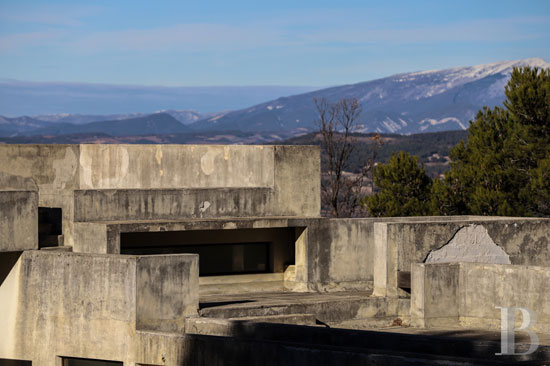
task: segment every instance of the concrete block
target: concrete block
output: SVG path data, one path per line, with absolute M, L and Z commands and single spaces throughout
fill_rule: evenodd
M 137 335 L 139 327 L 162 332 L 183 330 L 184 317 L 196 315 L 198 307 L 198 268 L 196 255 L 177 255 L 149 257 L 71 253 L 63 251 L 24 251 L 0 286 L 1 310 L 0 358 L 27 359 L 38 365 L 56 366 L 56 355 L 84 358 L 118 360 L 127 363 L 139 361 L 143 350 L 157 347 L 161 350 L 178 344 L 177 340 L 161 337 L 150 339 L 153 343 L 144 344 Z M 173 359 L 170 365 L 178 365 Z
M 501 313 L 499 307 L 530 308 L 536 315 L 536 323 L 529 329 L 537 332 L 550 333 L 550 268 L 544 267 L 494 264 L 462 263 L 450 263 L 448 264 L 415 264 L 412 268 L 411 323 L 416 326 L 435 327 L 454 327 L 458 326 L 478 328 L 501 329 Z M 521 324 L 522 319 L 518 310 L 516 316 L 516 327 Z
M 185 318 L 191 316 L 198 316 L 199 288 L 198 254 L 175 254 L 173 255 L 165 255 L 143 256 L 137 257 L 136 268 L 136 329 L 145 330 L 171 332 L 183 332 Z

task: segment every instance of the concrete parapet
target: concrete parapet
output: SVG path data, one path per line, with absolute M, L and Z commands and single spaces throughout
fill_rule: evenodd
M 29 359 L 38 365 L 56 365 L 53 355 L 100 359 L 107 359 L 128 362 L 134 361 L 136 347 L 141 347 L 136 333 L 141 330 L 167 332 L 183 332 L 184 317 L 197 315 L 198 305 L 198 256 L 190 254 L 159 256 L 134 256 L 79 254 L 60 251 L 26 251 L 21 255 L 0 287 L 0 298 L 5 299 L 2 304 L 2 316 L 0 322 L 0 358 Z
M 528 329 L 536 332 L 550 333 L 550 268 L 546 267 L 495 264 L 461 263 L 448 263 L 444 264 L 414 264 L 412 268 L 411 321 L 412 326 L 431 327 L 444 327 L 461 326 L 470 328 L 501 329 L 501 311 L 498 307 L 527 308 L 536 314 L 536 323 Z M 516 311 L 516 328 L 522 323 L 522 316 Z
M 489 218 L 458 218 L 445 221 L 428 219 L 412 221 L 392 222 L 378 222 L 374 224 L 374 294 L 378 296 L 397 296 L 399 292 L 397 281 L 398 272 L 410 272 L 412 263 L 423 263 L 429 258 L 437 258 L 437 261 L 459 262 L 470 261 L 504 263 L 509 260 L 511 264 L 541 266 L 550 266 L 550 253 L 547 249 L 550 238 L 550 219 L 491 217 Z M 454 247 L 446 253 L 453 253 L 444 257 L 446 246 Z M 456 243 L 459 236 L 468 243 Z M 440 249 L 444 249 L 437 255 L 430 255 Z M 478 235 L 481 231 L 484 235 Z

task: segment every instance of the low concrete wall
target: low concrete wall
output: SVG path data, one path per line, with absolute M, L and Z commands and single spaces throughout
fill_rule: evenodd
M 360 290 L 364 291 L 372 289 L 373 272 L 372 251 L 372 221 L 363 219 L 320 219 L 318 220 L 311 220 L 304 234 L 305 255 L 296 255 L 296 281 L 305 283 L 308 290 L 313 291 L 327 291 Z
M 423 221 L 379 222 L 374 224 L 375 237 L 374 242 L 374 287 L 375 295 L 384 296 L 398 296 L 397 279 L 398 271 L 410 271 L 411 264 L 424 262 L 432 252 L 444 247 L 463 231 L 480 225 L 491 244 L 501 248 L 509 259 L 511 264 L 541 266 L 550 266 L 550 219 L 510 218 L 503 217 L 479 218 L 458 218 L 445 221 L 443 217 L 435 221 L 430 218 Z M 477 248 L 472 245 L 472 253 L 463 253 L 463 258 L 449 257 L 447 261 L 464 261 L 466 257 L 474 258 L 482 255 L 482 251 L 476 252 Z M 470 238 L 474 244 L 480 241 L 479 238 Z
M 451 263 L 447 264 L 416 264 L 412 265 L 411 325 L 430 327 L 464 326 L 471 328 L 486 328 L 501 329 L 501 311 L 497 307 L 517 307 L 531 309 L 536 315 L 536 324 L 529 329 L 537 332 L 550 333 L 550 267 L 468 263 Z M 521 325 L 522 317 L 516 312 L 516 325 Z
M 198 314 L 198 259 L 196 255 L 149 256 L 84 255 L 58 251 L 27 251 L 22 254 L 0 287 L 1 308 L 0 358 L 27 359 L 38 365 L 52 366 L 57 365 L 56 356 L 76 357 L 122 361 L 126 363 L 146 361 L 141 358 L 143 349 L 156 349 L 162 352 L 147 355 L 149 363 L 161 363 L 162 355 L 170 359 L 166 364 L 176 365 L 177 353 L 182 351 L 168 348 L 172 342 L 182 345 L 180 341 L 165 337 L 141 337 L 143 333 L 140 329 L 160 331 L 183 331 L 184 317 Z
M 375 229 L 379 222 L 383 225 L 394 225 L 398 226 L 403 222 L 413 223 L 419 221 L 441 222 L 446 221 L 462 221 L 473 218 L 466 216 L 453 216 L 451 217 L 402 217 L 380 218 L 336 219 L 313 219 L 308 221 L 307 228 L 297 240 L 296 261 L 296 279 L 298 287 L 314 291 L 371 290 L 373 286 L 376 262 L 375 255 Z
M 125 233 L 201 230 L 223 230 L 246 229 L 281 228 L 296 227 L 295 248 L 295 265 L 285 282 L 286 287 L 295 291 L 331 291 L 354 290 L 368 291 L 373 288 L 375 262 L 374 257 L 375 223 L 390 223 L 411 222 L 427 220 L 423 217 L 415 218 L 362 218 L 358 219 L 292 218 L 248 218 L 187 220 L 173 221 L 101 222 L 75 222 L 75 237 L 78 238 L 73 249 L 75 252 L 120 254 L 120 234 Z M 469 217 L 429 217 L 435 222 L 446 220 L 465 220 Z

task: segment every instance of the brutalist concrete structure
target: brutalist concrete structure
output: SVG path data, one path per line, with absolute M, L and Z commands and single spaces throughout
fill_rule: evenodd
M 550 219 L 455 217 L 332 219 L 320 218 L 320 150 L 313 146 L 87 145 L 0 145 L 0 365 L 116 365 L 331 364 L 347 363 L 356 364 L 482 364 L 524 360 L 540 365 L 550 360 L 550 300 L 548 282 L 550 263 Z M 532 328 L 540 334 L 541 346 L 531 355 L 498 357 L 499 340 L 485 338 L 500 326 L 497 306 L 529 308 L 538 314 L 538 323 Z M 450 339 L 424 333 L 436 328 L 477 329 L 477 339 Z M 519 338 L 518 351 L 529 346 Z

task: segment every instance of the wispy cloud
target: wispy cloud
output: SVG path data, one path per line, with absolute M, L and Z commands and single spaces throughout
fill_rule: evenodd
M 174 26 L 149 29 L 137 29 L 107 32 L 97 32 L 89 35 L 85 35 L 76 40 L 73 46 L 82 51 L 111 50 L 143 51 L 166 50 L 184 48 L 188 50 L 220 49 L 234 49 L 251 48 L 277 44 L 280 40 L 280 36 L 277 31 L 245 25 L 210 24 L 201 23 L 197 24 L 183 24 Z
M 84 25 L 83 18 L 96 15 L 102 11 L 101 7 L 93 5 L 67 5 L 62 7 L 34 7 L 16 11 L 8 9 L 3 9 L 0 13 L 0 22 L 8 22 L 39 25 L 60 26 L 72 27 Z
M 426 24 L 403 24 L 397 21 L 393 23 L 383 22 L 375 17 L 361 16 L 348 11 L 331 12 L 320 11 L 309 14 L 284 14 L 267 18 L 260 18 L 240 23 L 189 23 L 142 29 L 65 33 L 52 31 L 23 33 L 0 36 L 0 49 L 9 49 L 33 47 L 39 42 L 51 42 L 52 46 L 79 53 L 174 51 L 196 52 L 217 51 L 239 51 L 281 47 L 312 48 L 319 49 L 332 47 L 337 44 L 341 47 L 348 45 L 391 44 L 424 44 L 446 42 L 509 42 L 550 37 L 550 29 L 546 26 L 550 21 L 549 16 L 481 19 L 440 24 L 435 22 Z M 99 7 L 70 7 L 61 14 L 52 13 L 4 14 L 0 18 L 22 19 L 26 21 L 71 26 L 79 25 L 82 17 L 99 12 Z
M 0 36 L 0 51 L 6 52 L 11 51 L 15 51 L 22 48 L 34 47 L 46 44 L 50 42 L 59 40 L 66 32 L 55 30 L 50 31 L 34 32 L 29 32 L 6 35 L 7 36 Z
M 91 52 L 98 50 L 127 50 L 132 51 L 165 50 L 180 48 L 193 51 L 200 51 L 205 49 L 234 50 L 268 47 L 317 46 L 321 44 L 349 44 L 392 43 L 403 44 L 449 42 L 505 42 L 540 38 L 550 36 L 550 30 L 539 26 L 550 23 L 550 17 L 531 17 L 500 19 L 483 19 L 445 24 L 435 24 L 391 27 L 373 22 L 356 22 L 353 18 L 340 22 L 324 22 L 324 18 L 319 15 L 315 24 L 310 20 L 304 24 L 298 23 L 298 19 L 290 19 L 272 20 L 266 23 L 257 21 L 237 25 L 204 23 L 194 24 L 186 24 L 150 29 L 140 29 L 95 33 L 79 38 L 73 46 Z

